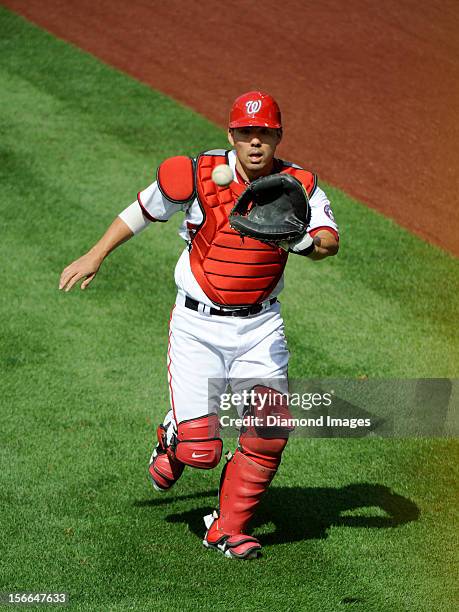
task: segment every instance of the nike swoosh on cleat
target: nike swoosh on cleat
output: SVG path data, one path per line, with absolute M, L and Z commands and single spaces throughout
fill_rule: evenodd
M 198 454 L 194 452 L 192 454 L 192 458 L 199 458 L 204 457 L 208 455 L 208 453 Z

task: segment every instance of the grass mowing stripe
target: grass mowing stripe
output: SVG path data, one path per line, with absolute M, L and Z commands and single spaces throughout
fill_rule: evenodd
M 60 296 L 55 288 L 61 267 L 93 242 L 113 217 L 152 177 L 157 163 L 166 156 L 226 145 L 224 133 L 197 115 L 0 8 L 0 70 L 2 214 L 6 231 L 0 247 L 2 296 L 2 421 L 0 453 L 2 469 L 2 509 L 0 518 L 5 544 L 0 563 L 0 589 L 69 589 L 75 609 L 213 609 L 218 605 L 237 610 L 242 595 L 247 606 L 336 610 L 347 605 L 363 610 L 450 610 L 455 602 L 451 569 L 458 553 L 452 545 L 457 522 L 452 484 L 457 481 L 457 444 L 450 441 L 332 440 L 292 440 L 255 527 L 265 540 L 266 557 L 256 564 L 234 564 L 199 548 L 203 516 L 214 504 L 219 473 L 187 470 L 174 495 L 161 498 L 152 495 L 144 476 L 154 424 L 168 405 L 165 360 L 168 314 L 174 299 L 173 267 L 181 248 L 176 221 L 156 226 L 110 257 L 91 290 Z M 292 376 L 456 376 L 457 342 L 453 335 L 458 305 L 451 298 L 457 279 L 457 261 L 335 190 L 328 187 L 342 232 L 343 248 L 338 258 L 315 265 L 293 257 L 289 263 L 283 304 L 292 359 Z M 380 509 L 381 495 L 389 504 L 400 497 L 420 515 L 395 525 L 373 519 Z

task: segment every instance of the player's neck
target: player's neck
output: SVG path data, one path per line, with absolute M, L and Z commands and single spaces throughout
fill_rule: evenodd
M 262 176 L 266 176 L 274 172 L 274 159 L 265 167 L 259 171 L 252 171 L 246 168 L 241 164 L 239 159 L 237 157 L 236 162 L 236 170 L 239 176 L 243 181 L 244 183 L 248 184 L 253 181 Z

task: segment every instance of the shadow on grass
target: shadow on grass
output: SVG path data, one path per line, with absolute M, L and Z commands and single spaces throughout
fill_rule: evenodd
M 333 526 L 383 529 L 394 528 L 419 519 L 420 511 L 414 502 L 392 491 L 387 487 L 377 484 L 358 483 L 339 488 L 321 488 L 275 487 L 269 489 L 260 506 L 252 524 L 252 530 L 262 529 L 259 537 L 263 544 L 277 544 L 312 539 L 323 539 L 327 537 L 327 530 Z M 173 523 L 186 523 L 195 535 L 201 539 L 204 530 L 203 516 L 211 511 L 211 507 L 205 506 L 166 516 L 166 521 Z M 199 493 L 142 502 L 136 502 L 135 506 L 153 506 L 166 504 L 171 501 L 187 500 L 214 496 L 214 491 L 204 491 Z M 271 532 L 263 534 L 263 527 L 273 523 L 275 529 Z

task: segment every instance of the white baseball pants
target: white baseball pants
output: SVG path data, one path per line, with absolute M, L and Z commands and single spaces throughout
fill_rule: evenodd
M 218 412 L 220 396 L 230 383 L 233 393 L 251 389 L 256 384 L 262 384 L 284 393 L 288 391 L 287 371 L 289 355 L 284 334 L 284 324 L 280 312 L 280 304 L 276 302 L 263 312 L 247 317 L 217 316 L 194 311 L 184 306 L 183 296 L 179 294 L 171 315 L 168 354 L 168 374 L 171 405 L 176 423 L 206 415 L 210 412 Z

